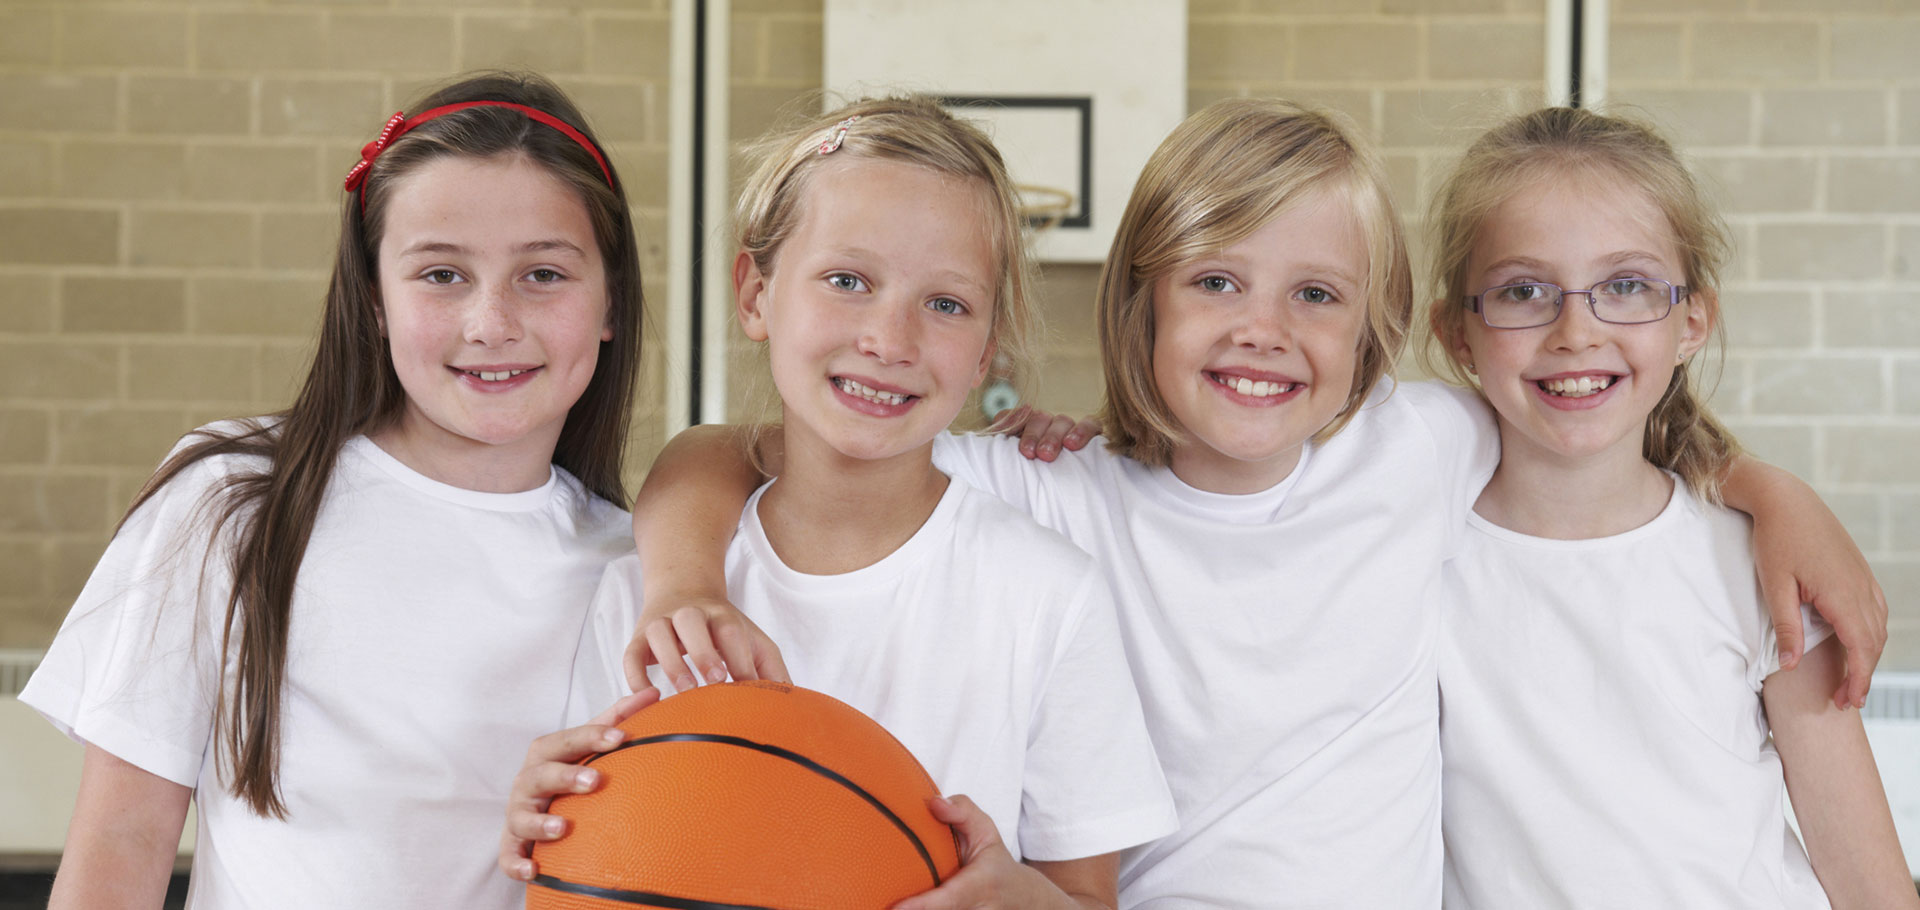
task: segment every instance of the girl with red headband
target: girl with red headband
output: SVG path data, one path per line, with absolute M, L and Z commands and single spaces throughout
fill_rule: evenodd
M 86 747 L 82 784 L 52 902 L 53 907 L 160 906 L 190 798 L 198 805 L 191 901 L 193 907 L 520 906 L 522 886 L 492 872 L 498 817 L 527 741 L 560 718 L 583 614 L 607 561 L 632 547 L 621 470 L 640 344 L 641 286 L 634 230 L 621 184 L 575 107 L 552 83 L 530 75 L 488 74 L 460 80 L 392 119 L 349 174 L 337 255 L 313 365 L 293 406 L 275 415 L 218 422 L 188 433 L 137 497 L 22 698 Z

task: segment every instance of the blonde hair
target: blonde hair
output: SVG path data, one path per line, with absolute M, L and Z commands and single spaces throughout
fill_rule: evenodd
M 1420 357 L 1430 371 L 1472 388 L 1475 384 L 1451 349 L 1465 327 L 1468 268 L 1479 231 L 1491 213 L 1510 198 L 1542 182 L 1574 175 L 1609 178 L 1643 190 L 1664 216 L 1682 258 L 1683 278 L 1694 306 L 1717 306 L 1718 279 L 1731 251 L 1727 229 L 1669 142 L 1651 126 L 1622 115 L 1572 108 L 1544 108 L 1512 118 L 1488 131 L 1471 146 L 1437 194 L 1433 222 L 1436 249 L 1432 275 L 1439 294 L 1429 315 L 1433 332 Z M 1697 494 L 1717 503 L 1721 478 L 1740 449 L 1734 437 L 1709 411 L 1700 372 L 1678 364 L 1664 396 L 1647 418 L 1643 456 L 1655 465 L 1678 474 Z M 1715 341 L 1722 334 L 1716 318 Z
M 883 160 L 920 166 L 948 176 L 979 181 L 984 192 L 987 231 L 999 265 L 990 337 L 1015 376 L 1026 375 L 1039 319 L 1031 297 L 1036 281 L 1019 210 L 1019 196 L 998 150 L 984 133 L 923 95 L 863 100 L 801 121 L 763 137 L 750 152 L 758 161 L 735 205 L 733 223 L 738 249 L 750 255 L 763 274 L 772 274 L 780 248 L 800 223 L 800 209 L 811 172 L 828 159 Z M 839 148 L 822 155 L 823 143 L 837 139 Z
M 1155 334 L 1152 293 L 1155 282 L 1182 265 L 1243 240 L 1283 212 L 1324 189 L 1338 190 L 1349 203 L 1365 234 L 1368 256 L 1366 316 L 1352 388 L 1342 409 L 1314 438 L 1330 438 L 1350 421 L 1375 383 L 1390 370 L 1405 342 L 1412 307 L 1412 284 L 1404 236 L 1380 163 L 1338 115 L 1280 100 L 1230 99 L 1212 104 L 1188 117 L 1158 146 L 1136 183 L 1103 269 L 1095 307 L 1106 385 L 1101 418 L 1111 449 L 1149 465 L 1167 465 L 1185 433 L 1157 390 L 1152 374 Z

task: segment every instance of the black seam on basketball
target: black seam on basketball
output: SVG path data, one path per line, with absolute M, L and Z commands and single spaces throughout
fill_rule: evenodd
M 626 903 L 664 908 L 668 910 L 776 910 L 759 905 L 732 904 L 677 897 L 657 893 L 606 888 L 572 882 L 541 874 L 533 878 L 529 884 L 543 886 L 552 890 Z
M 682 733 L 651 736 L 629 740 L 614 748 L 590 757 L 581 764 L 589 764 L 598 759 L 636 746 L 680 742 L 705 742 L 747 748 L 790 761 L 846 788 L 881 813 L 907 838 L 923 861 L 935 887 L 939 886 L 942 880 L 934 861 L 924 843 L 902 819 L 883 803 L 855 782 L 803 755 L 783 748 L 738 737 L 718 734 Z

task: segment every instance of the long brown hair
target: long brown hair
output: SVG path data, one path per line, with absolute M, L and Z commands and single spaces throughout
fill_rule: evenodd
M 1368 246 L 1367 309 L 1352 386 L 1341 411 L 1313 438 L 1327 440 L 1351 420 L 1378 380 L 1390 371 L 1403 347 L 1412 309 L 1412 278 L 1402 230 L 1381 163 L 1338 115 L 1280 100 L 1228 99 L 1211 104 L 1187 118 L 1158 146 L 1138 178 L 1102 271 L 1095 306 L 1106 391 L 1100 417 L 1110 450 L 1150 465 L 1166 466 L 1186 433 L 1160 395 L 1152 375 L 1155 334 L 1152 293 L 1157 280 L 1181 265 L 1241 241 L 1295 204 L 1324 189 L 1337 193 L 1360 222 Z
M 429 120 L 397 139 L 374 161 L 361 196 L 349 193 L 343 201 L 340 238 L 314 361 L 292 407 L 265 418 L 201 430 L 160 466 L 129 506 L 129 515 L 188 467 L 206 458 L 225 455 L 254 456 L 267 464 L 261 473 L 236 473 L 221 480 L 206 503 L 210 539 L 231 542 L 226 554 L 232 574 L 221 641 L 221 666 L 237 648 L 234 677 L 222 681 L 215 710 L 215 756 L 233 794 L 260 815 L 285 818 L 287 810 L 278 788 L 281 706 L 295 581 L 341 446 L 356 435 L 378 432 L 400 417 L 406 399 L 380 329 L 377 251 L 394 180 L 429 161 L 449 156 L 483 159 L 518 155 L 572 186 L 587 209 L 605 266 L 613 340 L 600 344 L 598 364 L 585 390 L 569 411 L 551 459 L 598 496 L 626 506 L 621 472 L 641 347 L 642 295 L 635 232 L 622 186 L 616 174 L 610 184 L 589 152 L 559 131 L 508 108 L 478 106 Z M 461 79 L 415 103 L 414 112 L 467 101 L 506 101 L 546 112 L 592 138 L 583 115 L 558 87 L 536 74 L 482 72 Z
M 1731 252 L 1728 231 L 1701 187 L 1670 144 L 1654 127 L 1618 113 L 1558 107 L 1539 109 L 1507 120 L 1477 139 L 1441 187 L 1432 211 L 1436 251 L 1432 277 L 1438 294 L 1429 315 L 1433 331 L 1420 356 L 1429 370 L 1470 388 L 1476 385 L 1451 349 L 1464 327 L 1466 294 L 1471 254 L 1485 220 L 1506 200 L 1538 183 L 1577 174 L 1598 175 L 1644 191 L 1664 216 L 1679 252 L 1692 306 L 1718 307 L 1719 276 Z M 1679 475 L 1698 496 L 1717 503 L 1721 478 L 1740 450 L 1735 437 L 1708 409 L 1705 370 L 1685 361 L 1676 367 L 1664 395 L 1647 418 L 1642 454 L 1650 463 Z M 1714 319 L 1715 340 L 1723 339 L 1719 318 Z

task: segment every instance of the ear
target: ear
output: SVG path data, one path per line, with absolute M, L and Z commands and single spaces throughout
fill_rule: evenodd
M 1429 325 L 1436 338 L 1441 342 L 1445 351 L 1459 364 L 1464 365 L 1474 363 L 1473 354 L 1465 338 L 1465 333 L 1456 326 L 1451 326 L 1443 317 L 1447 307 L 1455 304 L 1445 299 L 1435 299 L 1429 306 Z
M 989 373 L 995 356 L 997 352 L 997 340 L 989 339 L 985 346 L 973 380 L 970 387 L 977 388 L 982 384 Z
M 1717 292 L 1711 289 L 1695 290 L 1690 293 L 1679 350 L 1682 357 L 1689 357 L 1701 349 L 1711 337 L 1714 328 L 1717 324 L 1719 312 Z
M 607 314 L 603 324 L 603 330 L 600 337 L 600 341 L 604 343 L 611 342 L 614 338 L 614 329 L 612 323 L 612 307 L 610 301 L 607 310 Z
M 764 307 L 768 293 L 768 276 L 763 274 L 749 253 L 742 251 L 736 257 L 733 269 L 733 281 L 736 298 L 736 316 L 744 332 L 749 339 L 758 342 L 766 341 L 768 337 Z

